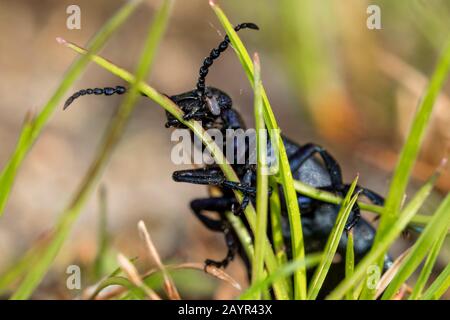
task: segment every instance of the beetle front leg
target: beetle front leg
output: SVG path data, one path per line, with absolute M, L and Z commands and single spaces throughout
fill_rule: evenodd
M 230 181 L 225 178 L 221 170 L 217 168 L 203 168 L 199 169 L 195 169 L 175 171 L 173 174 L 173 180 L 179 182 L 183 182 L 204 185 L 209 185 L 216 186 L 233 190 L 241 191 L 244 195 L 252 196 L 256 196 L 256 188 L 251 186 L 246 183 L 242 183 L 238 182 Z
M 380 195 L 373 191 L 369 189 L 361 187 L 357 185 L 355 188 L 355 192 L 359 192 L 372 202 L 373 204 L 380 205 L 384 205 L 384 198 Z M 345 227 L 347 231 L 351 230 L 357 223 L 361 217 L 360 211 L 358 206 L 356 202 L 355 207 L 357 207 L 357 214 L 354 215 L 352 220 Z M 344 186 L 344 190 L 347 190 L 346 193 L 350 187 L 351 186 L 347 184 L 345 185 Z
M 220 217 L 216 219 L 211 218 L 204 214 L 204 211 L 224 212 L 225 211 L 230 210 L 234 202 L 234 198 L 224 197 L 210 197 L 212 198 L 194 199 L 190 204 L 191 208 L 195 215 L 200 221 L 204 225 L 210 230 L 218 232 L 222 232 L 224 228 L 224 220 Z
M 384 198 L 380 195 L 373 191 L 369 189 L 356 185 L 354 192 L 359 193 L 367 198 L 371 203 L 378 205 L 384 205 Z M 345 229 L 348 233 L 359 221 L 361 217 L 360 208 L 356 202 L 353 209 L 354 214 L 352 218 L 345 227 Z M 323 187 L 318 188 L 325 191 L 334 192 L 338 191 L 340 197 L 344 197 L 350 188 L 350 184 L 344 184 L 336 188 L 331 186 Z
M 244 194 L 244 196 L 240 205 L 233 205 L 232 208 L 233 213 L 238 216 L 242 215 L 246 208 L 250 202 L 251 199 L 249 194 Z M 252 178 L 254 174 L 254 171 L 250 168 L 248 168 L 244 175 L 243 179 L 242 180 L 242 185 L 246 187 L 250 187 L 251 185 Z M 251 195 L 254 197 L 257 195 L 253 194 Z
M 225 236 L 225 238 L 226 244 L 228 249 L 226 257 L 223 260 L 219 261 L 208 259 L 205 260 L 205 267 L 212 265 L 218 268 L 222 268 L 220 267 L 226 268 L 229 263 L 233 260 L 238 250 L 238 243 L 227 222 L 225 225 L 224 223 L 224 229 L 222 230 Z
M 360 209 L 357 203 L 355 203 L 353 208 L 352 209 L 353 215 L 349 222 L 348 221 L 344 228 L 347 233 L 352 230 L 355 225 L 359 222 L 361 218 L 361 214 Z
M 213 198 L 196 199 L 191 202 L 191 208 L 193 209 L 194 213 L 205 226 L 209 229 L 215 231 L 223 232 L 225 236 L 225 241 L 228 249 L 226 257 L 220 261 L 208 259 L 205 262 L 205 267 L 209 265 L 213 265 L 218 268 L 223 267 L 225 268 L 234 257 L 238 249 L 238 244 L 227 220 L 219 219 L 212 219 L 204 215 L 202 211 L 210 211 L 223 212 L 231 209 L 231 207 L 235 204 L 236 200 L 231 197 L 215 197 Z

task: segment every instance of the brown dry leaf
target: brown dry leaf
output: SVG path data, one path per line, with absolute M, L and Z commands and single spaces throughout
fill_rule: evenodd
M 173 281 L 163 264 L 154 244 L 151 239 L 150 235 L 144 223 L 141 219 L 138 224 L 139 233 L 141 237 L 144 241 L 150 257 L 162 273 L 164 278 L 164 288 L 169 298 L 173 300 L 180 300 L 181 298 L 175 285 Z
M 390 268 L 384 273 L 379 282 L 378 288 L 374 299 L 378 299 L 387 287 L 392 280 L 396 274 L 406 256 L 407 256 L 411 249 L 412 248 L 409 248 L 403 252 L 394 262 Z
M 398 292 L 394 295 L 393 300 L 402 300 L 405 294 L 406 293 L 408 292 L 410 288 L 405 284 L 403 284 Z

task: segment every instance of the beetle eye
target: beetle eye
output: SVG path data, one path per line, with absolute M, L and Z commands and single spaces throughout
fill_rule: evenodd
M 220 107 L 218 102 L 215 96 L 211 96 L 206 98 L 206 104 L 209 110 L 212 114 L 217 116 L 220 115 Z

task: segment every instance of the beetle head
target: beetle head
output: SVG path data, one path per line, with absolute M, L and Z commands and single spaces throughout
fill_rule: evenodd
M 232 100 L 226 93 L 219 89 L 211 87 L 207 87 L 203 96 L 199 94 L 197 90 L 188 91 L 188 92 L 172 96 L 169 98 L 183 111 L 186 120 L 193 119 L 197 121 L 202 121 L 204 127 L 208 127 L 220 117 L 223 111 L 232 107 Z M 167 117 L 166 127 L 185 127 L 182 123 L 177 120 L 174 116 L 169 113 L 166 113 Z

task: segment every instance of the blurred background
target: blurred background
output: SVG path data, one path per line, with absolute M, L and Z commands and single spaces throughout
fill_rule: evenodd
M 261 56 L 263 81 L 283 133 L 300 143 L 313 141 L 326 147 L 341 163 L 346 181 L 360 173 L 360 183 L 384 195 L 388 192 L 389 180 L 412 117 L 450 30 L 450 2 L 445 0 L 373 1 L 254 0 L 242 1 L 219 1 L 232 23 L 256 22 L 261 31 L 242 31 L 240 35 L 250 52 L 258 52 Z M 226 251 L 222 235 L 208 232 L 189 211 L 189 200 L 208 195 L 205 187 L 174 183 L 170 173 L 181 168 L 170 161 L 170 131 L 164 128 L 165 114 L 160 107 L 142 97 L 123 138 L 100 182 L 104 187 L 111 260 L 119 250 L 129 256 L 144 255 L 136 228 L 139 219 L 145 221 L 165 262 L 202 261 L 206 258 L 222 258 Z M 28 110 L 39 111 L 52 94 L 76 55 L 55 41 L 57 35 L 82 46 L 124 2 L 116 0 L 76 1 L 0 0 L 0 167 L 5 164 L 16 143 L 23 119 Z M 67 111 L 58 109 L 27 157 L 17 179 L 0 225 L 0 272 L 12 264 L 44 233 L 52 227 L 86 172 L 108 122 L 119 104 L 121 97 L 90 96 L 79 100 Z M 189 0 L 175 3 L 167 32 L 160 45 L 148 83 L 169 96 L 193 89 L 202 60 L 223 38 L 224 32 L 206 0 Z M 38 291 L 39 298 L 70 298 L 79 293 L 65 289 L 65 268 L 75 263 L 87 268 L 93 264 L 98 246 L 99 197 L 93 194 L 50 273 Z M 450 132 L 450 87 L 448 83 L 436 106 L 419 161 L 416 166 L 410 192 L 427 178 L 449 150 Z M 100 54 L 130 71 L 134 69 L 148 25 L 158 4 L 157 0 L 147 0 L 106 45 Z M 220 88 L 229 94 L 249 126 L 253 125 L 252 92 L 244 72 L 230 49 L 211 69 L 206 83 Z M 238 293 L 230 286 L 198 273 L 192 276 L 191 298 L 230 298 Z M 122 81 L 92 63 L 71 91 L 88 87 L 124 85 Z M 448 168 L 438 181 L 435 193 L 427 206 L 431 209 L 450 190 L 450 173 Z M 81 30 L 66 29 L 66 7 L 74 3 L 81 7 Z M 374 4 L 381 8 L 381 30 L 367 28 L 368 6 Z M 245 274 L 239 259 L 226 270 L 234 277 L 245 284 Z M 450 258 L 448 242 L 441 257 L 440 268 Z M 402 252 L 409 245 L 406 238 L 392 255 Z M 83 284 L 89 284 L 89 279 L 83 278 Z

